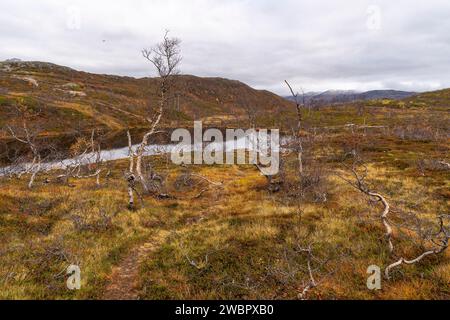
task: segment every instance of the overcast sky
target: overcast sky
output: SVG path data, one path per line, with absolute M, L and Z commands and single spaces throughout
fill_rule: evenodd
M 203 76 L 216 76 L 240 80 L 256 88 L 271 90 L 280 94 L 288 94 L 282 82 L 288 80 L 307 91 L 318 91 L 330 89 L 346 89 L 365 90 L 386 88 L 423 91 L 450 87 L 450 0 L 317 0 L 313 1 L 295 0 L 134 0 L 123 1 L 111 0 L 62 1 L 58 0 L 0 0 L 0 60 L 11 58 L 47 61 L 85 71 L 141 77 L 154 76 L 154 72 L 139 52 L 161 39 L 165 29 L 169 29 L 172 35 L 182 39 L 182 73 Z

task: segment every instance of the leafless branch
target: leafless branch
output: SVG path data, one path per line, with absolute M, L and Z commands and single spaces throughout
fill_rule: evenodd
M 301 104 L 298 97 L 298 93 L 294 93 L 294 91 L 291 86 L 287 80 L 285 80 L 285 82 L 289 89 L 296 105 L 297 119 L 297 127 L 295 131 L 293 131 L 293 136 L 295 140 L 297 152 L 299 169 L 299 175 L 301 176 L 303 172 L 303 149 L 302 140 L 300 136 L 301 135 L 302 121 Z
M 415 258 L 409 260 L 403 257 L 402 257 L 397 261 L 393 263 L 386 267 L 385 272 L 385 277 L 390 280 L 390 274 L 391 270 L 403 264 L 411 265 L 419 262 L 427 256 L 432 255 L 437 255 L 444 252 L 448 248 L 450 236 L 450 230 L 445 226 L 444 219 L 449 217 L 449 215 L 441 215 L 438 217 L 439 221 L 439 230 L 436 234 L 437 239 L 431 239 L 431 240 L 435 246 L 435 248 L 425 251 Z

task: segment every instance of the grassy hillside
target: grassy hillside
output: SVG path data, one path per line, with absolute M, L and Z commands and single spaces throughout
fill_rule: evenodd
M 67 133 L 76 130 L 88 130 L 95 127 L 111 130 L 118 130 L 130 127 L 140 127 L 148 125 L 143 118 L 151 114 L 157 103 L 158 79 L 152 78 L 135 79 L 135 78 L 90 74 L 47 63 L 33 62 L 19 62 L 15 63 L 0 63 L 0 127 L 14 119 L 14 105 L 21 104 L 35 111 L 40 111 L 36 121 L 44 125 L 47 134 Z M 201 78 L 193 76 L 183 75 L 177 77 L 176 87 L 171 94 L 172 98 L 168 103 L 164 126 L 169 126 L 189 122 L 194 119 L 221 124 L 245 117 L 245 109 L 251 107 L 268 113 L 291 107 L 290 103 L 272 93 L 253 89 L 241 82 L 218 78 Z

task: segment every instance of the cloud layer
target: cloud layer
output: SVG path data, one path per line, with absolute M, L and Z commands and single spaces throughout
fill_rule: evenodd
M 302 87 L 307 91 L 317 91 L 329 89 L 346 89 L 365 90 L 386 88 L 423 91 L 450 87 L 450 2 L 446 0 L 393 0 L 322 0 L 310 1 L 288 0 L 192 0 L 78 1 L 44 0 L 1 0 L 0 5 L 0 60 L 14 57 L 29 60 L 48 61 L 86 71 L 142 77 L 155 75 L 140 53 L 141 49 L 159 41 L 165 29 L 170 29 L 172 35 L 181 38 L 183 55 L 182 72 L 202 76 L 217 76 L 240 80 L 254 87 L 287 94 L 282 81 L 287 78 L 297 87 Z

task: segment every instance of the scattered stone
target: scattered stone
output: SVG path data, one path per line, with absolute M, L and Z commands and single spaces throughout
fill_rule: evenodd
M 20 76 L 14 75 L 11 77 L 21 80 L 28 82 L 31 85 L 37 87 L 39 87 L 39 85 L 37 80 L 31 77 L 25 76 Z
M 61 86 L 61 87 L 65 89 L 68 89 L 74 91 L 80 91 L 78 90 L 82 87 L 79 84 L 75 83 L 67 83 Z
M 69 94 L 74 97 L 85 97 L 86 95 L 86 93 L 81 91 L 77 91 L 70 90 L 66 91 L 63 91 Z

